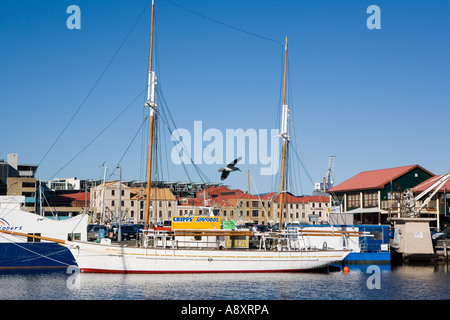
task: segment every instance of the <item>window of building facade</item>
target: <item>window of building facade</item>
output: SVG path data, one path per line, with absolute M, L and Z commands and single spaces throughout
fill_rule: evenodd
M 378 192 L 373 192 L 369 193 L 364 193 L 364 207 L 377 207 L 378 205 Z
M 356 208 L 360 207 L 360 197 L 359 193 L 354 193 L 356 194 L 348 194 L 347 197 L 347 204 L 348 208 Z

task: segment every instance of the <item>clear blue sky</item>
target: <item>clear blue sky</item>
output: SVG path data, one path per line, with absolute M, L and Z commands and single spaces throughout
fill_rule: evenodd
M 445 129 L 449 121 L 450 81 L 450 1 L 282 0 L 223 0 L 171 1 L 207 17 L 278 42 L 269 41 L 195 15 L 164 0 L 156 0 L 156 47 L 155 63 L 163 93 L 177 126 L 193 132 L 194 121 L 203 120 L 203 131 L 213 127 L 223 132 L 227 129 L 273 129 L 279 126 L 282 60 L 282 42 L 289 37 L 289 104 L 292 111 L 291 123 L 296 127 L 295 148 L 307 173 L 292 154 L 292 192 L 298 194 L 310 194 L 313 188 L 310 179 L 319 183 L 326 172 L 329 155 L 335 155 L 334 183 L 339 183 L 362 171 L 414 164 L 418 164 L 436 174 L 450 171 L 450 153 Z M 150 21 L 150 6 L 142 15 L 127 38 L 128 33 L 149 0 L 115 0 L 111 1 L 77 0 L 45 0 L 41 1 L 7 1 L 0 11 L 0 80 L 1 126 L 0 159 L 10 153 L 19 153 L 19 163 L 40 164 L 37 178 L 73 177 L 97 179 L 102 177 L 101 163 L 106 162 L 111 171 L 124 154 L 143 121 L 145 94 L 140 94 L 146 86 Z M 252 192 L 276 191 L 279 186 L 274 177 L 259 175 L 259 165 L 240 164 L 241 172 L 233 173 L 225 182 L 232 187 L 247 190 L 247 169 L 252 177 Z M 139 132 L 121 162 L 124 179 L 146 179 L 142 153 L 145 137 Z M 73 3 L 81 8 L 81 30 L 68 30 L 66 8 Z M 381 10 L 381 30 L 369 30 L 366 25 L 368 5 L 377 4 Z M 162 165 L 164 180 L 188 181 L 182 166 Z M 199 166 L 211 182 L 220 182 L 219 164 Z M 68 163 L 124 110 L 123 114 L 76 158 Z M 80 106 L 79 111 L 55 145 L 51 146 Z M 167 133 L 159 138 L 165 141 L 169 154 L 173 146 Z M 188 169 L 192 180 L 200 181 L 194 170 Z M 124 43 L 107 69 L 108 64 L 125 39 Z M 106 68 L 105 72 L 89 96 L 90 91 Z

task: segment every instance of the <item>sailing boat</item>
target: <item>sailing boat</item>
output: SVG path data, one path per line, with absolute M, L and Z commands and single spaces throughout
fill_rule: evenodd
M 69 265 L 74 265 L 76 262 L 68 249 L 64 247 L 59 246 L 57 242 L 63 242 L 66 238 L 77 239 L 87 241 L 87 225 L 88 215 L 82 214 L 63 220 L 52 219 L 25 210 L 23 206 L 25 200 L 25 196 L 0 196 L 0 272 L 24 272 L 61 271 L 66 270 Z M 48 236 L 51 241 L 46 241 Z
M 220 217 L 182 217 L 176 223 L 191 223 L 193 218 L 201 218 L 203 225 L 214 226 L 211 228 L 193 229 L 191 224 L 186 228 L 174 228 L 174 222 L 170 231 L 164 231 L 149 229 L 149 219 L 151 191 L 152 156 L 153 144 L 154 122 L 157 105 L 155 101 L 155 93 L 156 77 L 152 67 L 153 29 L 155 4 L 153 0 L 151 16 L 151 32 L 149 60 L 147 101 L 146 106 L 150 108 L 150 130 L 149 135 L 145 225 L 141 243 L 136 247 L 113 244 L 107 241 L 99 243 L 95 243 L 83 241 L 64 241 L 63 245 L 69 248 L 82 272 L 99 273 L 194 273 L 241 272 L 284 272 L 305 271 L 326 268 L 330 265 L 341 262 L 350 252 L 350 250 L 310 249 L 292 247 L 290 237 L 282 230 L 268 238 L 264 238 L 264 245 L 259 248 L 250 248 L 249 243 L 249 238 L 255 235 L 250 231 L 239 231 L 220 229 Z M 285 93 L 283 103 L 283 118 L 282 127 L 283 149 L 282 177 L 284 174 L 285 157 L 287 140 L 287 118 L 288 108 L 285 102 Z M 285 50 L 284 91 L 286 90 L 287 40 Z M 284 178 L 282 178 L 281 197 L 284 191 Z M 281 211 L 282 205 L 280 200 L 280 227 L 282 216 Z M 272 243 L 268 250 L 267 240 Z

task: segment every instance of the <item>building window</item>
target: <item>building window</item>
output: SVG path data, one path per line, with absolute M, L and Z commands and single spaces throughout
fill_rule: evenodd
M 22 182 L 22 188 L 33 188 L 35 187 L 35 183 L 33 182 Z
M 115 196 L 115 190 L 111 190 L 111 196 Z
M 401 193 L 399 192 L 389 192 L 387 195 L 388 200 L 396 200 L 401 199 Z
M 378 205 L 378 192 L 374 192 L 370 193 L 364 193 L 364 207 L 377 207 Z
M 252 217 L 258 217 L 259 215 L 259 210 L 252 210 Z
M 348 208 L 356 208 L 360 207 L 360 195 L 358 194 L 348 194 L 347 199 L 348 199 L 347 202 Z

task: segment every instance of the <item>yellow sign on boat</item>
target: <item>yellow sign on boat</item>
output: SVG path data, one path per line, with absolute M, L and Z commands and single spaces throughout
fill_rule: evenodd
M 221 222 L 220 217 L 185 216 L 178 216 L 172 218 L 172 229 L 196 229 L 194 230 L 203 229 L 221 229 Z

